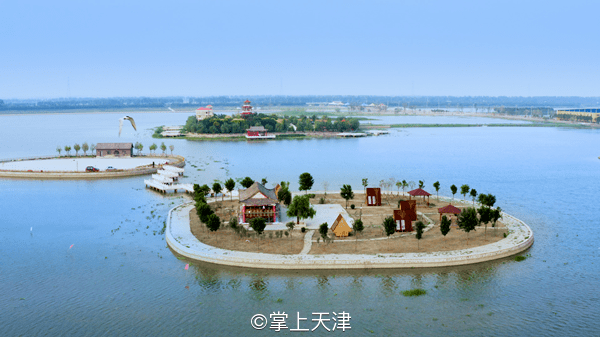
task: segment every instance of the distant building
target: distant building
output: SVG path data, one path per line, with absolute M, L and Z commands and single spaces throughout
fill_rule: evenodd
M 277 137 L 274 135 L 268 135 L 267 130 L 262 126 L 253 126 L 246 130 L 247 131 L 246 138 L 249 139 L 273 139 Z
M 253 113 L 252 108 L 251 104 L 250 106 L 251 101 L 247 100 L 243 103 L 241 115 L 244 116 L 252 115 Z
M 247 223 L 250 219 L 259 217 L 263 218 L 268 222 L 277 222 L 280 206 L 277 197 L 277 193 L 280 186 L 278 185 L 273 189 L 269 189 L 257 182 L 254 182 L 248 189 L 239 189 L 239 200 L 241 204 L 242 223 Z
M 96 157 L 131 157 L 133 149 L 133 143 L 98 143 L 96 146 Z
M 196 118 L 198 121 L 209 118 L 214 116 L 213 109 L 212 105 L 208 105 L 205 107 L 201 107 L 197 109 L 196 110 Z
M 600 117 L 600 108 L 583 108 L 579 109 L 556 109 L 557 118 L 560 120 L 572 120 L 585 122 L 596 123 L 600 122 L 597 117 Z

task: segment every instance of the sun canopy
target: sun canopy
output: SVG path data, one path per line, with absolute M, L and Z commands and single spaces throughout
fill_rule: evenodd
M 438 211 L 440 214 L 445 213 L 460 214 L 461 212 L 462 211 L 458 208 L 452 205 L 447 205 L 447 206 L 440 208 L 438 208 Z
M 420 188 L 413 190 L 409 192 L 408 191 L 409 195 L 414 196 L 430 196 L 431 194 Z

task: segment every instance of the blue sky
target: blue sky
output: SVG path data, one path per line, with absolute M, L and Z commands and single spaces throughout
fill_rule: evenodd
M 0 1 L 0 99 L 20 98 L 158 96 L 362 94 L 379 95 L 530 96 L 600 96 L 600 1 L 310 1 Z

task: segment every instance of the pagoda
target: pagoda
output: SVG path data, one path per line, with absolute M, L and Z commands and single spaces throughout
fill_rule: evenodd
M 249 116 L 253 114 L 252 110 L 252 106 L 249 104 L 252 103 L 248 100 L 246 100 L 243 105 L 242 108 L 241 116 Z

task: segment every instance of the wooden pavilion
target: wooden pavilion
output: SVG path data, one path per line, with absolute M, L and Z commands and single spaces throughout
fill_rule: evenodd
M 438 208 L 438 212 L 440 213 L 440 223 L 442 219 L 442 215 L 445 214 L 449 213 L 452 214 L 457 215 L 461 213 L 461 210 L 458 208 L 450 204 L 446 206 L 441 208 Z
M 429 205 L 429 198 L 431 194 L 420 188 L 413 190 L 408 192 L 409 196 L 410 196 L 409 198 L 413 196 L 415 197 L 419 196 L 423 196 L 423 199 L 424 201 L 426 196 L 427 198 L 427 205 Z
M 276 222 L 277 220 L 280 209 L 280 205 L 277 199 L 277 192 L 279 188 L 279 185 L 272 189 L 268 189 L 263 185 L 255 181 L 248 189 L 239 189 L 239 199 L 241 206 L 242 222 L 247 223 L 250 219 L 260 217 L 264 219 L 268 222 Z

